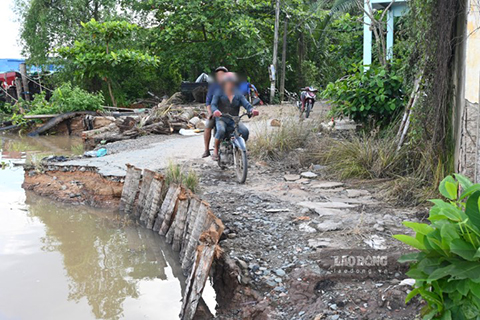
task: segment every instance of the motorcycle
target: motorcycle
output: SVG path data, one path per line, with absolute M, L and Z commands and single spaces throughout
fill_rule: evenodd
M 311 112 L 313 108 L 314 104 L 316 100 L 316 94 L 318 90 L 312 87 L 301 88 L 300 101 L 297 101 L 297 106 L 300 112 L 300 117 L 304 112 L 306 118 L 309 118 Z
M 227 131 L 223 140 L 220 144 L 218 159 L 218 164 L 223 170 L 229 167 L 234 166 L 238 182 L 241 184 L 245 183 L 247 176 L 248 168 L 248 164 L 246 144 L 238 129 L 238 125 L 241 119 L 245 116 L 252 116 L 246 113 L 239 116 L 232 116 L 228 114 L 222 114 L 222 117 L 229 119 L 233 119 L 235 123 L 234 130 Z

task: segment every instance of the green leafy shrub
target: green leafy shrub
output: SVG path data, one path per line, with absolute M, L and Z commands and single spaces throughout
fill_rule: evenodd
M 399 261 L 412 263 L 407 275 L 416 280 L 414 288 L 406 298 L 407 302 L 415 296 L 420 295 L 427 304 L 422 311 L 423 319 L 480 319 L 480 213 L 479 209 L 480 189 L 480 184 L 473 184 L 463 176 L 456 174 L 455 177 L 449 176 L 442 181 L 439 187 L 440 192 L 448 201 L 437 199 L 432 201 L 434 205 L 431 209 L 429 215 L 430 224 L 407 222 L 403 224 L 416 232 L 415 237 L 404 235 L 396 235 L 395 238 L 421 251 L 403 256 Z M 460 186 L 463 193 L 458 196 Z
M 328 98 L 333 104 L 331 111 L 332 115 L 336 116 L 347 117 L 361 123 L 368 124 L 372 122 L 377 125 L 387 126 L 393 118 L 397 115 L 404 105 L 405 96 L 402 90 L 402 78 L 396 73 L 395 68 L 388 69 L 377 66 L 372 66 L 366 71 L 363 66 L 354 65 L 350 75 L 340 79 L 334 83 L 330 83 L 322 94 L 324 98 Z
M 45 100 L 45 95 L 37 94 L 31 104 L 29 114 L 58 114 L 77 111 L 92 111 L 103 110 L 104 99 L 102 95 L 90 93 L 78 87 L 74 87 L 69 83 L 67 83 L 54 90 L 49 102 Z

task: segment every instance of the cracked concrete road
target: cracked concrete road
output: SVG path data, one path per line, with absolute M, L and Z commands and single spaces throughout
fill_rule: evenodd
M 160 141 L 151 143 L 141 149 L 136 149 L 128 150 L 98 158 L 83 158 L 60 163 L 57 165 L 68 166 L 81 166 L 96 167 L 101 174 L 107 176 L 124 176 L 126 171 L 126 164 L 129 163 L 139 168 L 154 170 L 165 168 L 170 161 L 181 162 L 187 161 L 195 159 L 200 159 L 203 152 L 203 135 L 186 137 L 178 135 L 175 135 L 163 140 L 162 136 L 158 136 Z M 114 142 L 120 144 L 125 142 Z M 136 139 L 141 140 L 142 138 Z

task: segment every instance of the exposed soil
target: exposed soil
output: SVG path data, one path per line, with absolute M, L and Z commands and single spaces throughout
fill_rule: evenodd
M 37 194 L 48 197 L 54 200 L 76 204 L 88 205 L 101 208 L 113 208 L 118 207 L 123 186 L 123 179 L 115 177 L 108 178 L 103 176 L 96 172 L 95 168 L 79 167 L 57 167 L 52 166 L 47 170 L 38 171 L 34 168 L 25 168 L 25 179 L 22 187 L 27 190 L 31 190 Z

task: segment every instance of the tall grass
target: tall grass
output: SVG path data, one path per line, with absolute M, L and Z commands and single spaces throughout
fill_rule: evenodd
M 328 165 L 343 179 L 350 178 L 363 178 L 367 179 L 392 177 L 394 175 L 402 174 L 405 170 L 405 159 L 406 155 L 403 150 L 397 151 L 397 147 L 395 139 L 389 137 L 381 139 L 373 136 L 360 135 L 362 136 L 353 135 L 348 139 L 336 140 L 327 138 L 327 140 L 314 147 L 311 157 L 321 163 Z
M 446 166 L 433 156 L 433 152 L 427 148 L 420 146 L 405 145 L 402 149 L 397 150 L 397 141 L 394 136 L 387 132 L 381 137 L 374 135 L 353 135 L 346 139 L 337 140 L 330 138 L 319 140 L 313 145 L 313 150 L 308 156 L 308 161 L 328 165 L 332 174 L 341 179 L 355 178 L 364 179 L 385 179 L 385 182 L 381 184 L 382 194 L 390 200 L 400 205 L 416 205 L 434 196 L 440 181 L 448 174 L 443 170 Z
M 296 149 L 306 147 L 314 134 L 318 132 L 318 123 L 311 121 L 300 121 L 294 118 L 287 118 L 282 120 L 280 127 L 271 127 L 265 122 L 258 125 L 255 129 L 255 135 L 249 143 L 249 149 L 252 155 L 258 159 L 263 160 L 277 160 L 281 159 L 290 152 Z
M 193 169 L 189 169 L 187 172 L 181 165 L 177 164 L 172 161 L 170 161 L 166 169 L 165 176 L 165 180 L 167 185 L 174 184 L 182 185 L 194 192 L 198 190 L 199 180 L 197 173 Z

